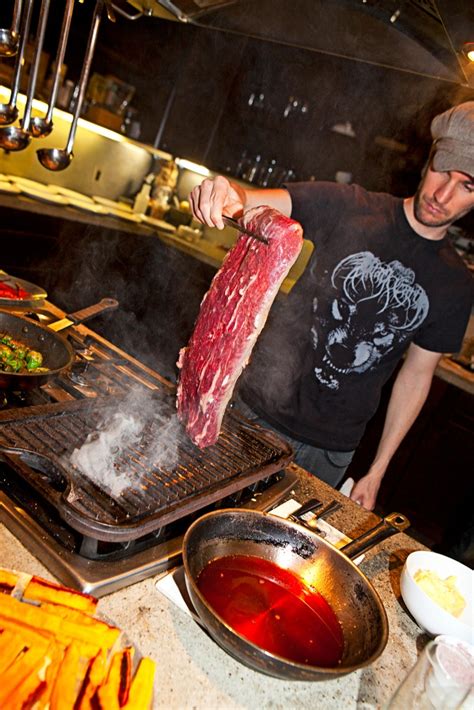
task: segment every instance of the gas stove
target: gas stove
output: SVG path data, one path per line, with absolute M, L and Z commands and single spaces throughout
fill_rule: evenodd
M 97 596 L 102 596 L 179 564 L 183 534 L 194 519 L 212 509 L 237 506 L 268 510 L 282 500 L 296 483 L 296 476 L 286 467 L 293 457 L 291 448 L 272 433 L 250 423 L 233 410 L 226 415 L 218 443 L 203 451 L 194 446 L 183 432 L 174 430 L 176 456 L 172 462 L 157 460 L 153 444 L 161 433 L 161 423 L 175 416 L 173 384 L 84 325 L 73 325 L 65 332 L 76 354 L 71 370 L 59 374 L 31 392 L 6 392 L 0 416 L 0 520 L 64 583 Z M 99 431 L 102 423 L 113 416 L 133 393 L 135 399 L 146 401 L 160 410 L 160 418 L 149 417 L 137 440 L 126 444 L 112 464 L 119 475 L 125 472 L 132 483 L 119 492 L 111 490 L 84 473 L 71 460 L 72 454 Z M 39 315 L 43 325 L 65 315 L 50 303 Z

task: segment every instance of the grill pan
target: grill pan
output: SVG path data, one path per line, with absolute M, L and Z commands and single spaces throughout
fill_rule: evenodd
M 115 464 L 118 470 L 136 473 L 136 484 L 114 497 L 69 463 L 72 452 L 83 444 L 89 434 L 97 430 L 99 423 L 116 411 L 119 405 L 117 398 L 102 398 L 57 403 L 0 412 L 0 457 L 50 504 L 71 527 L 86 536 L 104 541 L 117 542 L 132 540 L 157 531 L 163 526 L 214 503 L 277 472 L 290 463 L 293 453 L 291 446 L 271 432 L 249 422 L 232 410 L 225 417 L 218 442 L 204 451 L 197 448 L 183 432 L 178 441 L 178 462 L 173 467 L 157 466 L 147 458 L 147 444 L 157 436 L 156 423 L 146 424 L 140 443 L 123 451 Z M 175 415 L 174 397 L 164 390 L 153 393 L 161 412 Z

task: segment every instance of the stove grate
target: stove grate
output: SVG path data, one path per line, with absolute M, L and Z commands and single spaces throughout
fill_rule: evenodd
M 177 460 L 174 465 L 158 464 L 151 454 L 154 442 L 160 434 L 163 415 L 169 419 L 175 415 L 174 401 L 168 390 L 157 388 L 152 396 L 160 410 L 160 418 L 147 421 L 138 441 L 133 445 L 126 445 L 114 461 L 114 468 L 119 475 L 126 472 L 133 483 L 119 494 L 115 495 L 80 472 L 70 461 L 71 454 L 86 441 L 87 437 L 97 431 L 103 421 L 108 420 L 120 409 L 121 398 L 111 397 L 86 398 L 0 412 L 0 443 L 4 452 L 2 456 L 38 493 L 55 506 L 63 519 L 74 529 L 83 534 L 100 540 L 115 541 L 132 540 L 143 536 L 217 501 L 282 469 L 291 460 L 292 448 L 269 432 L 251 424 L 232 411 L 226 415 L 218 442 L 201 452 L 182 431 L 177 442 Z

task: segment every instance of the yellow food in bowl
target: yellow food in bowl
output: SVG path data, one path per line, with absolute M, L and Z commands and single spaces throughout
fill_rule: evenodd
M 456 577 L 453 575 L 442 579 L 435 571 L 419 569 L 413 576 L 415 581 L 432 600 L 446 611 L 456 617 L 461 615 L 466 605 L 466 601 L 456 586 Z

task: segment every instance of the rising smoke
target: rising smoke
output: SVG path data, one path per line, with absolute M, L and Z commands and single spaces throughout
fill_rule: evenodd
M 147 472 L 162 467 L 171 470 L 176 465 L 178 457 L 178 439 L 181 431 L 181 427 L 169 403 L 158 399 L 137 388 L 131 392 L 115 411 L 108 410 L 94 432 L 90 433 L 82 446 L 74 450 L 71 456 L 71 461 L 81 472 L 113 497 L 119 497 L 126 489 L 142 487 L 145 483 L 143 479 Z

